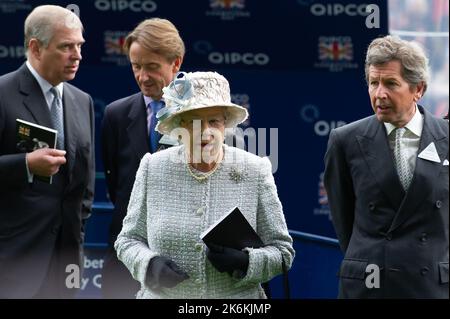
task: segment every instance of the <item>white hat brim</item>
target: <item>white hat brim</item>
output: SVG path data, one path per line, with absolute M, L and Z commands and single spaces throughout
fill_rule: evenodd
M 158 122 L 156 126 L 155 130 L 162 134 L 169 134 L 175 129 L 179 127 L 179 123 L 177 123 L 177 120 L 181 114 L 191 111 L 205 109 L 215 107 L 225 107 L 228 117 L 226 121 L 226 127 L 228 128 L 235 127 L 245 121 L 248 117 L 248 111 L 243 107 L 233 103 L 227 103 L 229 104 L 211 105 L 197 105 L 193 107 L 187 107 L 180 110 L 172 114 L 163 120 Z

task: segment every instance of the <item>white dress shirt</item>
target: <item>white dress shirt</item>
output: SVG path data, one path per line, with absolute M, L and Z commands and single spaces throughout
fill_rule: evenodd
M 407 157 L 407 161 L 412 173 L 414 172 L 416 163 L 417 155 L 419 147 L 420 139 L 424 123 L 423 116 L 418 109 L 417 104 L 416 106 L 415 113 L 411 120 L 405 125 L 406 131 L 401 141 L 401 146 L 403 155 Z M 393 133 L 396 127 L 390 123 L 384 123 L 387 133 L 391 150 L 394 151 L 395 145 L 395 133 Z
M 50 111 L 54 97 L 50 90 L 53 86 L 46 80 L 38 74 L 38 73 L 32 66 L 29 62 L 30 61 L 26 61 L 26 65 L 37 81 L 41 89 L 46 100 L 48 106 Z M 63 95 L 63 90 L 64 86 L 62 81 L 61 83 L 56 86 L 56 87 L 59 92 L 61 98 Z
M 53 102 L 54 96 L 50 91 L 53 86 L 46 80 L 42 77 L 39 74 L 32 66 L 28 60 L 27 59 L 26 64 L 26 65 L 38 83 L 41 89 L 47 104 L 47 105 L 50 111 L 51 110 L 51 106 Z M 26 161 L 26 165 L 28 180 L 29 183 L 32 183 L 34 174 L 30 171 L 28 166 L 28 162 L 25 160 Z M 59 92 L 61 97 L 63 96 L 63 82 L 59 83 L 56 87 Z

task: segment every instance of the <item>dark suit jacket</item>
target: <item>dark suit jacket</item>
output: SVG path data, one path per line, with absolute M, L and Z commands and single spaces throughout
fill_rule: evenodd
M 46 276 L 50 261 L 56 246 L 61 250 L 61 264 L 79 264 L 82 250 L 83 236 L 83 221 L 89 216 L 92 204 L 95 174 L 94 163 L 94 118 L 93 103 L 90 96 L 68 83 L 64 83 L 64 94 L 63 98 L 64 112 L 66 156 L 67 162 L 54 177 L 51 185 L 35 180 L 30 184 L 28 180 L 24 153 L 20 153 L 16 146 L 16 118 L 51 127 L 50 112 L 39 84 L 24 63 L 18 70 L 0 77 L 0 256 L 0 298 L 28 298 L 36 294 Z
M 138 93 L 115 101 L 106 107 L 102 124 L 102 151 L 105 174 L 109 194 L 114 207 L 109 236 L 109 250 L 105 260 L 103 271 L 102 286 L 104 297 L 111 298 L 134 298 L 139 286 L 138 282 L 134 280 L 126 267 L 118 260 L 113 245 L 122 228 L 122 222 L 127 212 L 127 208 L 136 174 L 141 158 L 149 151 L 147 121 L 147 112 L 142 93 Z
M 110 232 L 110 244 L 113 244 L 122 227 L 122 221 L 126 214 L 129 199 L 141 158 L 149 151 L 147 127 L 147 112 L 142 93 L 138 93 L 131 96 L 115 101 L 107 106 L 105 110 L 102 125 L 102 146 L 104 167 L 108 191 L 112 202 L 114 205 L 114 212 Z
M 449 216 L 448 205 L 449 193 L 448 166 L 443 165 L 444 160 L 448 158 L 448 122 L 434 117 L 419 105 L 419 110 L 424 116 L 424 124 L 418 154 L 431 143 L 435 144 L 441 163 L 417 158 L 413 179 L 406 195 L 399 181 L 384 125 L 373 116 L 358 121 L 333 130 L 330 134 L 328 148 L 325 158 L 325 173 L 324 180 L 335 229 L 342 249 L 345 254 L 340 270 L 340 297 L 347 298 L 448 298 Z M 380 288 L 367 288 L 365 284 L 366 268 L 370 264 L 376 264 L 380 269 Z

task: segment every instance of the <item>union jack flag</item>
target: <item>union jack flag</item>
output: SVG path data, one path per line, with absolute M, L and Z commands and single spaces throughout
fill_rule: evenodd
M 107 54 L 124 54 L 123 49 L 123 45 L 125 40 L 125 36 L 124 35 L 120 35 L 108 34 L 109 35 L 105 35 L 104 41 L 105 45 L 105 49 Z
M 345 60 L 349 61 L 353 60 L 353 46 L 352 42 L 347 39 L 332 39 L 334 40 L 319 39 L 319 60 L 329 60 L 338 61 Z
M 327 193 L 324 186 L 323 180 L 322 179 L 319 183 L 318 196 L 318 203 L 323 206 L 326 205 L 328 205 L 328 198 Z
M 245 0 L 210 0 L 210 7 L 212 8 L 216 8 L 233 9 L 231 8 L 243 9 L 245 6 Z

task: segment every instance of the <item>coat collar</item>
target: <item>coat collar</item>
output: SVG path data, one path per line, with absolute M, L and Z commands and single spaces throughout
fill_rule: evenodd
M 19 90 L 24 96 L 23 102 L 25 106 L 31 114 L 37 124 L 49 127 L 52 127 L 50 111 L 40 86 L 38 82 L 26 65 L 25 62 L 19 69 Z M 78 136 L 80 130 L 78 122 L 82 120 L 78 116 L 76 99 L 69 85 L 64 83 L 63 95 L 64 115 L 64 129 L 65 141 L 67 156 L 66 154 L 68 169 L 70 173 L 74 167 Z
M 391 205 L 397 209 L 400 205 L 404 197 L 405 193 L 402 187 L 396 172 L 393 156 L 390 149 L 385 127 L 382 123 L 377 120 L 376 116 L 369 117 L 369 122 L 364 132 L 356 137 L 361 151 L 367 164 L 368 169 L 372 172 L 372 175 L 379 186 L 391 203 Z
M 127 133 L 131 144 L 135 152 L 139 159 L 143 157 L 149 150 L 148 140 L 147 123 L 147 116 L 146 107 L 142 93 L 138 93 L 133 95 L 130 102 L 128 117 L 129 122 L 127 128 Z
M 392 152 L 390 149 L 385 127 L 375 116 L 372 116 L 363 134 L 356 137 L 364 158 L 376 181 L 380 188 L 389 200 L 396 213 L 389 230 L 391 232 L 405 222 L 408 217 L 412 214 L 414 210 L 429 194 L 434 189 L 433 184 L 438 178 L 442 163 L 437 163 L 422 159 L 417 156 L 415 171 L 408 191 L 405 193 L 401 185 L 396 171 Z M 423 114 L 424 118 L 423 128 L 418 151 L 419 155 L 430 143 L 434 142 L 440 158 L 442 162 L 446 157 L 448 153 L 448 137 L 446 133 L 438 124 L 436 119 L 427 111 L 423 107 L 419 105 L 419 111 Z
M 19 90 L 22 95 L 24 95 L 23 104 L 31 114 L 36 123 L 48 127 L 52 127 L 50 111 L 48 107 L 47 103 L 40 87 L 37 81 L 24 63 L 18 70 L 19 74 Z
M 416 162 L 416 166 L 411 184 L 406 194 L 403 189 L 397 174 L 392 153 L 390 149 L 385 126 L 377 120 L 376 116 L 369 117 L 369 122 L 362 134 L 356 137 L 360 148 L 369 169 L 383 192 L 389 200 L 394 208 L 398 213 L 394 220 L 392 227 L 397 227 L 400 223 L 404 221 L 404 217 L 433 189 L 432 184 L 437 178 L 442 164 L 428 161 L 417 157 Z M 424 118 L 423 128 L 418 151 L 418 155 L 432 142 L 434 142 L 441 161 L 444 159 L 448 151 L 448 138 L 446 134 L 439 126 L 435 118 L 419 104 L 418 109 L 423 114 Z
M 419 110 L 424 116 L 424 125 L 418 151 L 418 156 L 430 143 L 434 143 L 440 159 L 440 163 L 434 162 L 417 157 L 416 160 L 416 166 L 411 184 L 395 217 L 391 226 L 390 231 L 392 231 L 403 223 L 413 212 L 418 205 L 435 189 L 434 185 L 438 179 L 441 169 L 443 160 L 445 160 L 448 153 L 448 135 L 438 124 L 437 120 L 427 111 L 423 107 L 419 106 Z
M 74 166 L 76 154 L 77 144 L 78 138 L 80 133 L 80 129 L 79 124 L 81 120 L 78 115 L 77 109 L 77 105 L 76 101 L 75 96 L 71 90 L 69 85 L 64 84 L 64 94 L 63 98 L 64 108 L 64 129 L 65 141 L 67 156 L 67 160 L 69 172 L 71 172 Z

